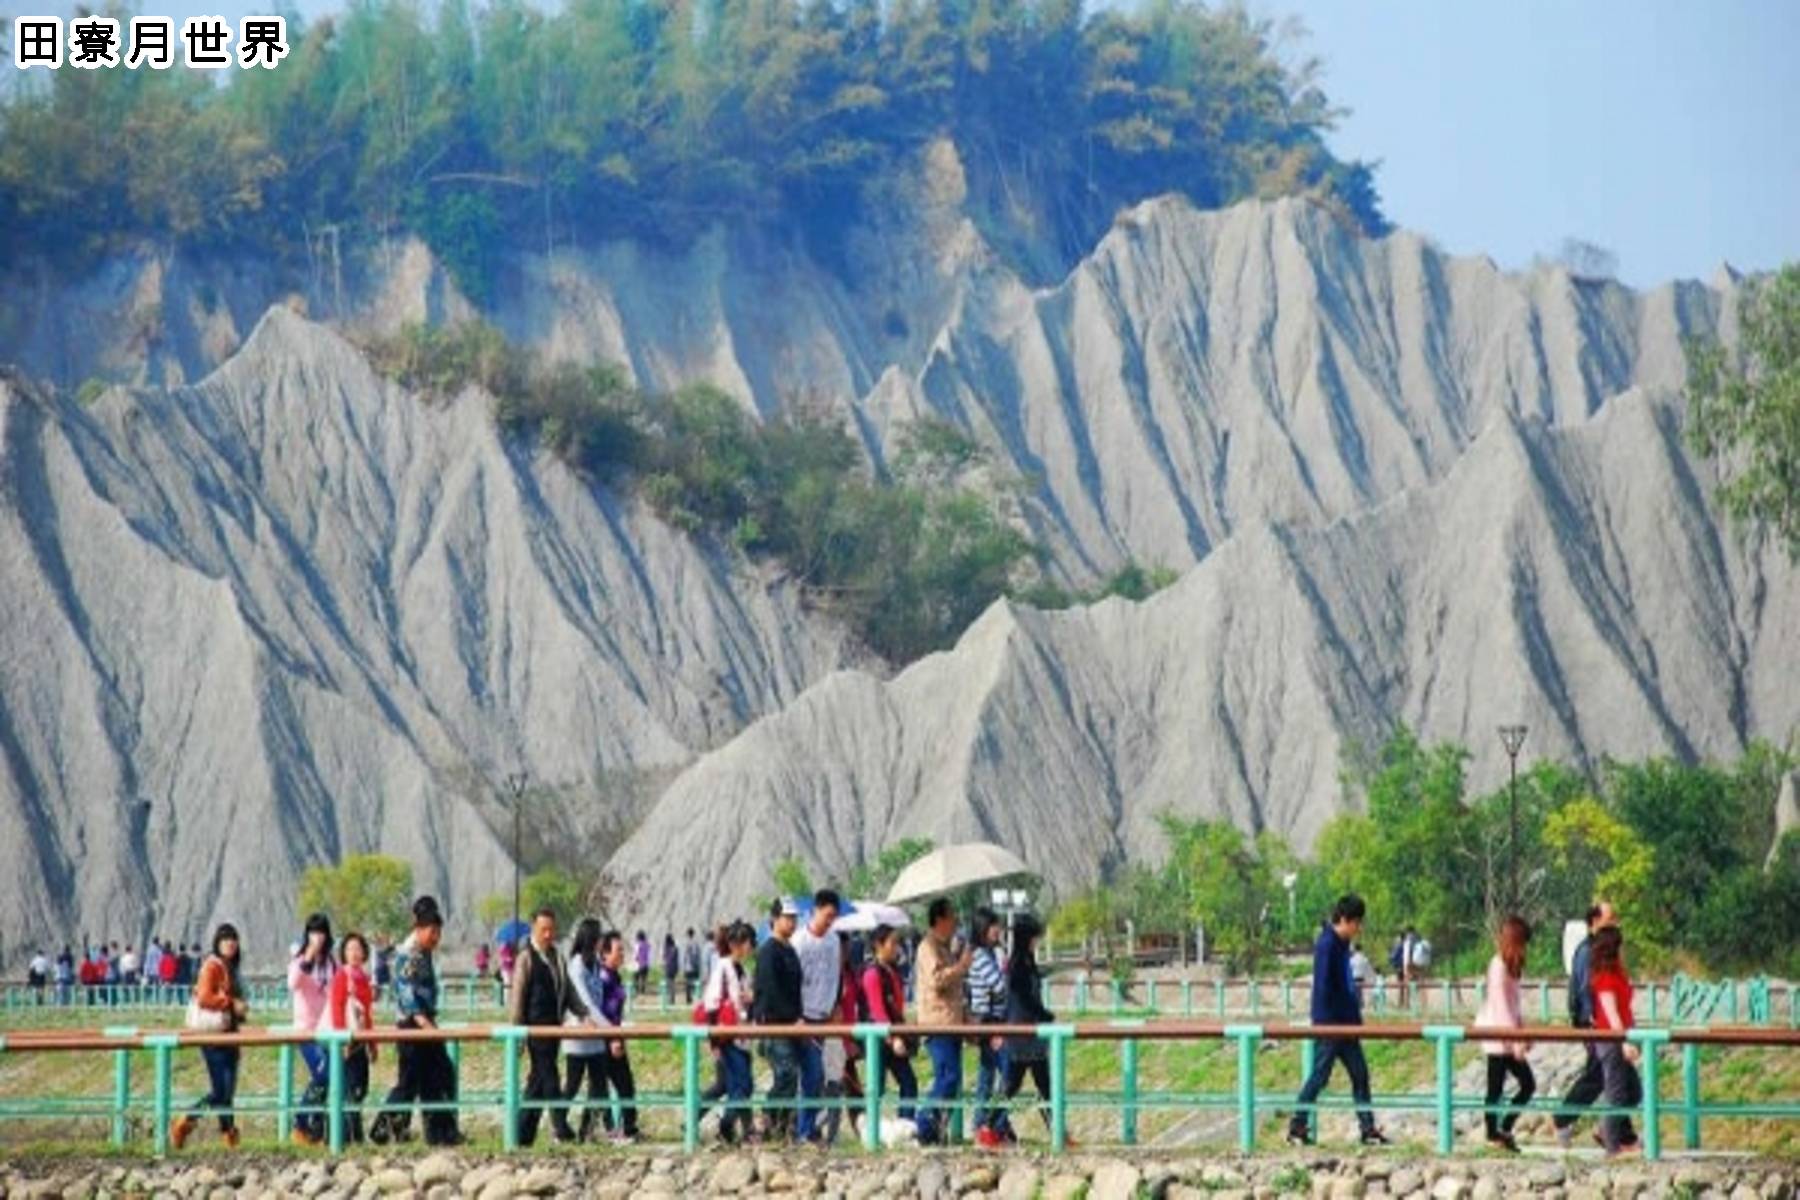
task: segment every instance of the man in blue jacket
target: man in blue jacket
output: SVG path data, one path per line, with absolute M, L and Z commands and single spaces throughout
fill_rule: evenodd
M 1329 924 L 1323 927 L 1315 945 L 1310 1019 L 1315 1026 L 1357 1026 L 1362 1024 L 1360 996 L 1351 969 L 1351 945 L 1360 935 L 1366 908 L 1362 898 L 1348 893 L 1335 903 Z M 1309 1121 L 1310 1107 L 1327 1084 L 1335 1063 L 1341 1058 L 1351 1079 L 1363 1145 L 1387 1145 L 1387 1138 L 1375 1125 L 1371 1109 L 1371 1089 L 1367 1065 L 1358 1037 L 1323 1037 L 1316 1039 L 1315 1067 L 1301 1090 L 1289 1127 L 1288 1142 L 1295 1145 L 1310 1145 Z

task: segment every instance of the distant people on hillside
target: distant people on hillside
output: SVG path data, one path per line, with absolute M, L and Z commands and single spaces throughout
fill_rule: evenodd
M 158 969 L 158 977 L 165 995 L 178 987 L 177 978 L 180 962 L 180 956 L 172 946 L 165 942 Z
M 45 1004 L 46 991 L 52 969 L 51 962 L 43 950 L 39 949 L 28 964 L 27 981 L 34 997 L 34 1004 L 41 1007 Z
M 703 948 L 694 928 L 690 927 L 686 931 L 681 954 L 681 972 L 683 984 L 683 1004 L 691 1006 L 698 995 L 703 971 Z
M 65 1007 L 72 1003 L 74 986 L 76 981 L 76 971 L 72 951 L 68 945 L 64 945 L 54 963 L 54 975 L 56 987 L 56 1004 Z
M 233 1032 L 240 1028 L 249 1013 L 240 978 L 241 948 L 237 928 L 224 922 L 215 930 L 211 950 L 199 970 L 187 1017 L 187 1027 L 197 1032 Z M 237 1148 L 240 1139 L 233 1113 L 241 1052 L 236 1045 L 200 1047 L 211 1090 L 191 1111 L 175 1119 L 169 1132 L 172 1149 L 181 1150 L 198 1125 L 200 1113 L 210 1111 L 216 1114 L 221 1136 L 228 1148 Z
M 1323 926 L 1315 944 L 1310 1013 L 1314 1026 L 1352 1026 L 1362 1024 L 1361 998 L 1353 982 L 1349 964 L 1351 943 L 1360 935 L 1365 914 L 1364 901 L 1356 894 L 1346 894 L 1334 904 L 1329 923 Z M 1384 1145 L 1390 1140 L 1376 1127 L 1372 1113 L 1369 1072 L 1359 1037 L 1324 1037 L 1316 1039 L 1314 1067 L 1299 1094 L 1286 1139 L 1295 1146 L 1312 1145 L 1310 1107 L 1326 1086 L 1336 1062 L 1342 1061 L 1350 1078 L 1363 1146 Z
M 672 933 L 666 933 L 661 948 L 662 989 L 665 1003 L 672 1005 L 675 1000 L 677 982 L 680 978 L 680 948 Z
M 1399 1003 L 1404 1008 L 1413 1003 L 1415 998 L 1414 986 L 1431 964 L 1432 950 L 1429 942 L 1421 936 L 1413 926 L 1408 925 L 1390 950 L 1389 964 L 1399 978 Z
M 491 953 L 488 945 L 485 941 L 477 945 L 473 958 L 473 973 L 476 980 L 484 984 L 492 971 Z
M 1603 900 L 1590 907 L 1585 915 L 1588 934 L 1574 949 L 1566 1001 L 1570 1024 L 1577 1028 L 1591 1028 L 1595 1026 L 1591 958 L 1594 934 L 1603 929 L 1617 926 L 1617 915 L 1610 903 Z M 1553 1119 L 1557 1140 L 1566 1149 L 1572 1146 L 1574 1125 L 1581 1109 L 1591 1106 L 1604 1090 L 1604 1076 L 1598 1043 L 1588 1042 L 1585 1046 L 1586 1056 L 1582 1070 L 1571 1085 Z M 1627 1117 L 1618 1131 L 1621 1145 L 1635 1145 L 1637 1138 Z
M 651 945 L 646 932 L 640 929 L 637 933 L 634 949 L 634 995 L 641 998 L 648 994 L 652 960 Z
M 1536 1092 L 1536 1080 L 1527 1061 L 1528 1045 L 1521 1041 L 1488 1040 L 1483 1042 L 1487 1074 L 1484 1121 L 1488 1145 L 1516 1154 L 1519 1149 L 1513 1132 L 1521 1112 Z M 1524 1025 L 1520 984 L 1531 929 L 1521 917 L 1508 915 L 1498 932 L 1496 951 L 1487 968 L 1485 1000 L 1476 1017 L 1476 1026 L 1491 1029 L 1518 1029 Z M 1512 1110 L 1502 1119 L 1496 1111 L 1509 1074 L 1518 1084 L 1512 1100 Z

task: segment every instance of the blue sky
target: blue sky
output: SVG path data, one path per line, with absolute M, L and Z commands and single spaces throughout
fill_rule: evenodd
M 1288 52 L 1325 59 L 1324 85 L 1335 102 L 1352 110 L 1332 140 L 1342 155 L 1382 160 L 1377 179 L 1390 217 L 1459 253 L 1485 253 L 1509 269 L 1555 251 L 1565 237 L 1580 237 L 1615 251 L 1624 280 L 1643 286 L 1676 277 L 1707 278 L 1725 260 L 1742 269 L 1769 268 L 1800 254 L 1800 0 L 1245 0 L 1252 12 L 1274 18 L 1297 16 L 1312 33 Z M 230 18 L 268 8 L 252 0 L 141 2 L 141 11 L 176 16 L 216 11 Z M 0 0 L 0 13 L 70 10 L 73 0 Z M 340 7 L 325 0 L 299 0 L 295 7 L 309 16 Z
M 1419 0 L 1249 0 L 1250 11 L 1268 17 L 1299 16 L 1312 35 L 1292 49 L 1325 59 L 1324 88 L 1334 101 L 1353 110 L 1331 141 L 1341 155 L 1383 160 L 1377 178 L 1390 217 L 1460 253 L 1485 253 L 1509 268 L 1556 249 L 1566 235 L 1584 238 L 1617 252 L 1622 279 L 1640 286 L 1676 277 L 1708 277 L 1722 260 L 1742 269 L 1766 268 L 1800 257 L 1800 6 L 1787 0 L 1490 0 L 1481 4 Z

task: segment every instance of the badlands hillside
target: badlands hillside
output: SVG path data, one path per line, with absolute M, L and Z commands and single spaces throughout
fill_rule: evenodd
M 805 598 L 781 569 L 667 527 L 625 491 L 584 480 L 535 447 L 500 438 L 478 391 L 430 403 L 377 376 L 352 338 L 472 311 L 419 245 L 395 244 L 295 280 L 227 261 L 126 255 L 63 287 L 14 288 L 2 299 L 0 411 L 0 959 L 86 931 L 186 935 L 230 915 L 264 951 L 291 937 L 293 884 L 307 865 L 375 847 L 404 855 L 457 914 L 510 879 L 510 821 L 495 784 L 522 766 L 535 781 L 527 863 L 570 857 L 628 880 L 642 918 L 691 922 L 740 905 L 787 853 L 842 872 L 905 834 L 992 836 L 1015 845 L 1058 886 L 1089 881 L 1130 854 L 1155 853 L 1155 812 L 1219 813 L 1307 841 L 1336 807 L 1338 749 L 1400 721 L 1473 745 L 1478 786 L 1502 769 L 1490 727 L 1509 718 L 1532 724 L 1534 753 L 1731 755 L 1754 735 L 1785 737 L 1800 721 L 1800 579 L 1778 550 L 1734 534 L 1707 501 L 1712 478 L 1681 441 L 1682 338 L 1732 330 L 1733 278 L 1639 292 L 1545 268 L 1512 275 L 1404 232 L 1371 239 L 1298 198 L 1203 212 L 1174 197 L 1136 205 L 1059 282 L 1032 286 L 962 217 L 955 163 L 936 173 L 909 225 L 865 230 L 846 274 L 778 240 L 714 232 L 678 251 L 624 241 L 511 259 L 486 314 L 511 337 L 558 359 L 619 362 L 646 388 L 710 379 L 765 416 L 800 398 L 830 401 L 879 463 L 924 414 L 955 422 L 1023 492 L 1021 515 L 1061 581 L 1084 585 L 1131 560 L 1183 572 L 1155 598 L 1047 614 L 999 602 L 952 649 L 895 672 Z

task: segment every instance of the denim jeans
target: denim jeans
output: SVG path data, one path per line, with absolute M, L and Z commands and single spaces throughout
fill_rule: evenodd
M 797 1042 L 791 1038 L 769 1039 L 763 1043 L 772 1073 L 771 1083 L 766 1097 L 770 1104 L 765 1107 L 765 1120 L 770 1137 L 786 1137 L 794 1127 L 795 1111 L 791 1104 L 798 1094 L 800 1081 L 800 1058 Z
M 728 1043 L 721 1049 L 720 1064 L 725 1081 L 728 1103 L 721 1120 L 721 1134 L 731 1141 L 751 1132 L 751 1117 L 748 1102 L 754 1091 L 753 1065 L 750 1052 L 738 1043 Z
M 1007 1111 L 1003 1106 L 990 1104 L 991 1099 L 1005 1088 L 1006 1058 L 1004 1047 L 996 1048 L 991 1044 L 991 1039 L 984 1037 L 979 1044 L 979 1059 L 974 1093 L 975 1105 L 975 1127 L 1002 1132 L 1010 1126 Z
M 236 1126 L 232 1109 L 234 1105 L 241 1051 L 236 1046 L 201 1046 L 201 1053 L 208 1073 L 210 1085 L 209 1094 L 198 1103 L 193 1111 L 197 1114 L 205 1109 L 216 1112 L 220 1131 L 230 1131 Z
M 960 1097 L 962 1082 L 961 1040 L 955 1037 L 935 1036 L 926 1039 L 926 1047 L 932 1064 L 933 1076 L 928 1098 L 938 1103 L 919 1107 L 917 1125 L 920 1142 L 926 1144 L 938 1142 L 940 1128 L 946 1127 L 951 1108 Z
M 1298 1097 L 1298 1105 L 1311 1105 L 1328 1082 L 1335 1063 L 1341 1059 L 1350 1078 L 1353 1097 L 1358 1106 L 1357 1115 L 1361 1131 L 1366 1133 L 1376 1128 L 1371 1109 L 1371 1092 L 1369 1072 L 1359 1040 L 1352 1038 L 1322 1038 L 1315 1041 L 1315 1064 Z M 1297 1108 L 1290 1119 L 1290 1134 L 1307 1136 L 1311 1114 L 1305 1108 Z
M 801 1098 L 816 1100 L 822 1096 L 824 1077 L 822 1046 L 818 1039 L 800 1039 L 794 1043 L 799 1071 L 799 1085 Z M 796 1126 L 797 1137 L 802 1141 L 809 1140 L 816 1132 L 819 1113 L 817 1106 L 804 1104 L 798 1111 Z
M 308 1072 L 308 1082 L 302 1097 L 302 1108 L 325 1104 L 328 1098 L 328 1053 L 324 1047 L 316 1043 L 301 1043 L 298 1048 Z M 295 1115 L 294 1126 L 296 1130 L 320 1140 L 324 1139 L 326 1124 L 325 1114 L 301 1112 Z

